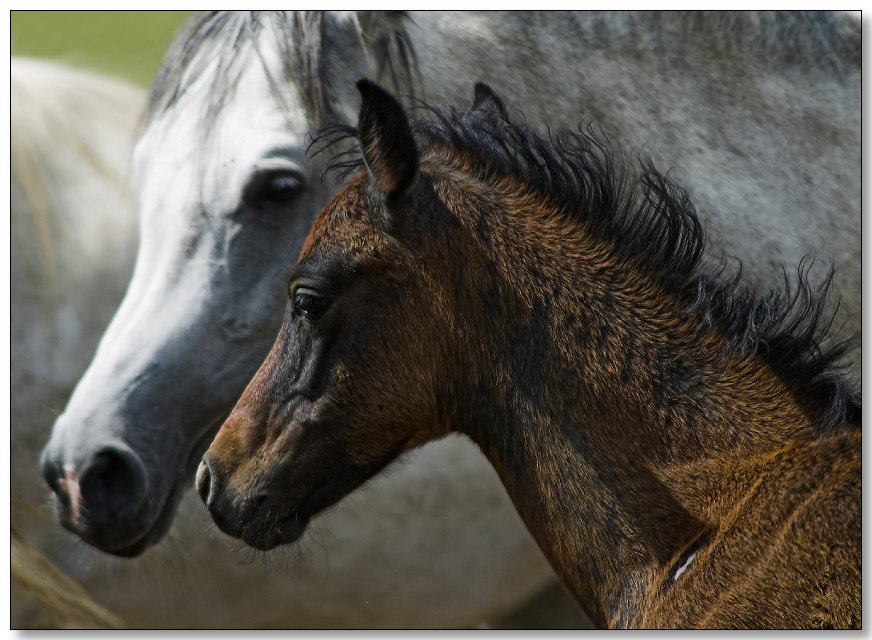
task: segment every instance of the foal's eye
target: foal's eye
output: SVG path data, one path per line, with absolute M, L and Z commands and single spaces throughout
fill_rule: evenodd
M 245 190 L 243 196 L 244 200 L 252 206 L 259 207 L 283 205 L 295 198 L 301 190 L 303 185 L 300 176 L 292 171 L 282 170 L 260 171 L 254 176 Z
M 291 297 L 294 310 L 298 314 L 312 318 L 318 317 L 325 311 L 329 303 L 328 299 L 323 296 L 314 290 L 302 287 L 298 287 L 291 292 Z

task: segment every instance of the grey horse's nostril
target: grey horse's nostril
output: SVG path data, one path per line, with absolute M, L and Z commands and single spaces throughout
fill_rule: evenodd
M 59 497 L 63 497 L 63 490 L 60 484 L 61 472 L 59 466 L 52 461 L 48 460 L 44 454 L 43 459 L 41 464 L 43 477 L 50 488 Z
M 211 474 L 208 461 L 208 454 L 206 454 L 201 461 L 196 474 L 196 484 L 197 490 L 204 504 L 208 505 L 211 486 Z
M 98 509 L 109 517 L 116 517 L 135 508 L 140 504 L 146 493 L 145 473 L 141 463 L 135 455 L 122 449 L 109 447 L 98 452 L 80 475 L 80 486 L 82 502 L 92 509 Z

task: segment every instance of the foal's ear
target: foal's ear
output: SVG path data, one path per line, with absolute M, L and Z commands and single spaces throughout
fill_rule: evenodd
M 493 90 L 490 86 L 483 82 L 476 82 L 474 86 L 474 97 L 472 109 L 478 110 L 489 111 L 499 116 L 504 120 L 508 120 L 508 114 L 505 106 L 502 100 Z
M 395 98 L 379 86 L 365 78 L 356 83 L 362 97 L 358 128 L 358 135 L 367 169 L 377 188 L 386 198 L 401 196 L 411 184 L 418 168 L 418 152 L 403 108 Z

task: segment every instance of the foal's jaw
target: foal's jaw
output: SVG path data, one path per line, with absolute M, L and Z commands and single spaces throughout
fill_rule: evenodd
M 262 427 L 253 427 L 244 419 L 231 415 L 204 456 L 197 473 L 196 488 L 218 528 L 229 535 L 241 539 L 248 545 L 261 550 L 295 542 L 304 534 L 310 520 L 342 499 L 374 476 L 398 456 L 402 448 L 390 451 L 385 456 L 366 462 L 353 461 L 330 434 L 336 433 L 330 425 L 307 421 L 305 425 L 291 423 L 280 430 L 285 434 L 297 432 L 297 436 L 291 442 L 281 436 L 253 448 L 239 439 Z M 281 459 L 276 459 L 273 452 L 281 449 Z
M 284 485 L 292 487 L 281 490 L 248 491 L 243 488 L 235 490 L 216 475 L 214 459 L 207 452 L 197 472 L 197 489 L 217 527 L 232 537 L 240 538 L 248 545 L 260 550 L 268 550 L 280 545 L 296 542 L 304 534 L 311 519 L 338 502 L 386 466 L 381 463 L 359 467 L 350 467 L 344 472 L 333 473 L 310 484 L 292 482 L 296 474 L 284 473 L 273 475 L 271 479 L 279 477 Z M 330 468 L 331 462 L 326 460 L 321 464 L 311 465 L 323 469 Z

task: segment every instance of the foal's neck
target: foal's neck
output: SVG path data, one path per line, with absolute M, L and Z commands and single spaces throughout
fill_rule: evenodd
M 590 238 L 564 237 L 541 221 L 513 221 L 528 228 L 502 237 L 527 238 L 488 256 L 496 273 L 511 274 L 511 279 L 498 284 L 500 305 L 489 307 L 493 325 L 484 320 L 481 358 L 490 363 L 481 371 L 471 364 L 473 393 L 460 428 L 476 441 L 496 468 L 523 519 L 570 590 L 599 625 L 630 625 L 639 597 L 674 564 L 690 557 L 695 545 L 703 543 L 713 520 L 732 509 L 729 496 L 744 491 L 723 475 L 724 461 L 739 460 L 784 447 L 819 416 L 790 392 L 762 356 L 727 352 L 724 337 L 682 311 L 687 305 L 630 261 L 617 259 L 601 243 Z

